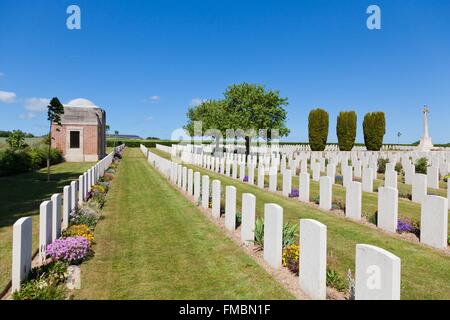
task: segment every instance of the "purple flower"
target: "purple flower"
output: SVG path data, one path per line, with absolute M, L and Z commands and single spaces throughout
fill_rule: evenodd
M 248 176 L 245 176 L 243 180 L 243 182 L 248 182 Z
M 70 237 L 58 239 L 49 245 L 48 246 L 46 252 L 48 256 L 55 260 L 60 260 L 65 261 L 69 263 L 78 263 L 85 259 L 89 252 L 90 248 L 89 241 L 85 237 L 79 236 L 74 237 Z
M 414 230 L 414 226 L 411 224 L 407 222 L 400 219 L 398 219 L 397 231 L 400 233 L 407 232 L 413 232 Z
M 290 198 L 299 197 L 299 190 L 295 188 L 293 188 L 292 187 L 291 192 L 289 195 Z

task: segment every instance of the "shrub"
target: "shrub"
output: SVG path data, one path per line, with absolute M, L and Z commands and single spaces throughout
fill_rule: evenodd
M 395 166 L 395 170 L 398 174 L 402 174 L 403 172 L 403 166 L 401 162 L 397 162 Z
M 61 284 L 48 284 L 45 280 L 41 279 L 32 279 L 34 280 L 27 281 L 22 284 L 20 291 L 15 291 L 12 295 L 12 300 L 63 300 L 67 299 L 68 292 L 65 286 Z
M 236 212 L 236 227 L 240 226 L 242 222 L 242 216 L 241 212 Z
M 89 200 L 88 205 L 96 209 L 101 209 L 104 205 L 106 201 L 106 195 L 105 193 L 93 192 L 92 194 L 91 192 L 90 202 Z
M 297 224 L 296 224 L 287 223 L 283 225 L 282 239 L 282 243 L 283 247 L 287 247 L 292 245 L 294 244 L 298 234 L 298 229 Z
M 9 149 L 4 150 L 0 155 L 0 171 L 4 174 L 15 174 L 32 170 L 35 170 L 46 166 L 47 156 L 47 150 L 42 146 L 35 147 L 17 150 Z M 51 165 L 59 163 L 63 161 L 62 155 L 60 151 L 55 149 L 51 149 L 50 157 L 50 161 Z
M 25 141 L 26 133 L 20 130 L 13 130 L 9 135 L 5 141 L 9 144 L 10 148 L 15 150 L 19 149 L 23 149 L 27 147 L 28 146 Z
M 386 166 L 388 162 L 389 164 L 389 159 L 380 158 L 379 160 L 378 158 L 377 167 L 378 167 L 377 172 L 381 174 L 384 174 L 386 171 Z
M 321 204 L 320 203 L 320 196 L 318 195 L 314 197 L 312 201 L 314 203 L 317 205 Z
M 108 186 L 103 184 L 96 184 L 92 186 L 91 189 L 93 192 L 106 193 L 108 192 Z
M 66 229 L 63 233 L 63 237 L 74 237 L 81 236 L 85 238 L 89 241 L 89 244 L 92 244 L 94 240 L 94 235 L 92 231 L 89 227 L 90 226 L 83 224 L 79 224 L 81 225 L 73 225 Z
M 25 150 L 21 150 L 5 149 L 0 156 L 0 171 L 4 174 L 14 174 L 31 170 L 30 163 L 31 163 L 29 154 Z
M 448 176 L 443 177 L 443 181 L 446 182 L 448 182 L 448 180 L 450 177 L 450 175 L 446 175 Z
M 299 246 L 297 245 L 291 245 L 289 246 L 288 246 L 283 249 L 282 260 L 283 266 L 288 268 L 290 271 L 297 275 L 299 274 Z
M 375 112 L 371 113 L 367 113 L 364 118 L 363 126 L 365 145 L 368 151 L 379 151 L 383 144 L 383 140 L 385 133 L 386 122 L 385 121 L 385 114 L 382 112 Z
M 249 180 L 248 176 L 244 176 L 243 182 L 248 182 L 248 178 Z
M 295 198 L 299 197 L 299 190 L 296 188 L 292 188 L 291 191 L 291 193 L 289 193 L 289 197 L 291 198 Z
M 353 148 L 355 143 L 357 126 L 357 117 L 355 111 L 350 111 L 346 112 L 340 112 L 337 118 L 337 124 L 336 129 L 338 140 L 339 149 L 342 151 L 351 151 Z
M 262 247 L 264 243 L 264 221 L 262 218 L 258 218 L 255 222 L 255 228 L 254 233 L 255 239 L 254 243 L 257 245 Z
M 334 269 L 328 268 L 327 267 L 326 276 L 326 280 L 327 286 L 332 287 L 341 292 L 346 291 L 347 289 L 347 284 L 344 279 L 344 278 L 339 275 Z
M 72 212 L 70 214 L 69 219 L 70 225 L 86 225 L 92 230 L 94 229 L 100 217 L 98 213 L 92 209 L 88 207 L 79 207 L 81 208 L 77 208 Z
M 329 115 L 325 110 L 321 109 L 315 109 L 310 112 L 309 117 L 308 132 L 309 130 L 309 143 L 312 151 L 324 151 L 326 146 L 328 136 L 329 124 Z
M 344 202 L 341 200 L 333 200 L 332 203 L 332 209 L 335 210 L 340 210 L 345 211 L 346 209 L 345 202 Z
M 67 278 L 66 269 L 67 271 L 67 264 L 61 261 L 57 261 L 38 267 L 32 269 L 28 278 L 25 282 L 22 283 L 20 291 L 15 291 L 11 297 L 15 300 L 61 300 L 66 299 L 67 295 L 68 295 L 64 285 Z
M 80 264 L 83 260 L 87 258 L 90 251 L 90 247 L 89 242 L 85 237 L 78 236 L 76 237 L 69 237 L 56 240 L 47 247 L 47 255 L 54 260 L 58 261 L 60 260 L 66 262 L 70 264 Z
M 421 174 L 427 174 L 427 169 L 429 165 L 428 164 L 428 160 L 426 157 L 422 157 L 422 158 L 417 159 L 415 163 L 415 172 Z
M 416 221 L 406 217 L 398 219 L 397 230 L 398 233 L 405 233 L 405 232 L 414 234 L 418 237 L 420 238 L 420 226 L 419 222 Z

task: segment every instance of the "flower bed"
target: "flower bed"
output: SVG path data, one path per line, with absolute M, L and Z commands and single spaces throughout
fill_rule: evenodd
M 106 196 L 109 190 L 110 184 L 118 168 L 121 157 L 121 153 L 116 153 L 112 163 L 103 176 L 99 179 L 98 183 L 92 186 L 86 204 L 78 207 L 69 214 L 69 227 L 62 232 L 62 236 L 48 245 L 46 250 L 47 260 L 41 266 L 33 268 L 28 278 L 23 282 L 20 290 L 13 293 L 12 298 L 16 300 L 62 300 L 70 298 L 70 290 L 66 289 L 67 275 L 67 268 L 71 265 L 79 265 L 85 261 L 93 255 L 92 245 L 94 244 L 94 230 L 101 216 L 101 210 L 106 201 Z

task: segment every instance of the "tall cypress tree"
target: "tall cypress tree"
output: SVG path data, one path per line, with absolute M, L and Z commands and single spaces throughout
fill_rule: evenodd
M 324 110 L 319 108 L 311 111 L 309 115 L 309 122 L 308 126 L 309 136 L 309 140 L 310 146 L 312 151 L 321 151 L 325 150 L 327 142 L 329 126 L 329 114 Z
M 341 151 L 351 151 L 354 146 L 356 137 L 357 125 L 357 114 L 353 111 L 349 111 L 345 112 L 340 112 L 337 118 L 337 122 L 336 131 L 338 139 L 338 144 Z
M 381 150 L 385 133 L 386 127 L 386 123 L 385 116 L 384 112 L 373 112 L 371 113 L 367 113 L 364 118 L 363 127 L 365 144 L 368 151 L 377 151 Z

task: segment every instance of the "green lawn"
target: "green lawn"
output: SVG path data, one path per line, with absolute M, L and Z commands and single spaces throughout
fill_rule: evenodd
M 42 201 L 49 200 L 52 194 L 57 193 L 61 193 L 64 186 L 69 184 L 73 179 L 78 179 L 79 175 L 91 167 L 94 163 L 75 163 L 65 162 L 51 167 L 52 176 L 50 182 L 47 182 L 47 174 L 45 169 L 34 172 L 5 177 L 0 177 L 0 284 L 1 291 L 11 278 L 10 272 L 12 260 L 11 252 L 12 248 L 12 225 L 20 218 L 26 216 L 32 216 L 33 222 L 33 247 L 37 249 L 38 237 L 39 206 Z
M 209 176 L 213 179 L 218 179 L 222 181 L 222 189 L 227 185 L 231 185 L 237 187 L 237 196 L 238 208 L 241 207 L 242 193 L 249 192 L 255 195 L 257 200 L 256 208 L 258 216 L 263 216 L 263 207 L 265 203 L 276 203 L 284 207 L 284 222 L 290 221 L 297 224 L 300 218 L 308 218 L 315 219 L 327 225 L 328 235 L 328 264 L 335 269 L 344 277 L 349 268 L 354 274 L 355 254 L 355 247 L 359 242 L 378 246 L 391 252 L 401 258 L 402 268 L 402 276 L 401 291 L 402 299 L 450 299 L 450 256 L 422 245 L 399 239 L 380 230 L 356 223 L 339 216 L 326 212 L 300 202 L 296 199 L 289 199 L 277 194 L 262 190 L 256 187 L 195 166 L 187 166 Z M 170 155 L 152 148 L 151 151 L 165 157 L 170 158 Z M 365 206 L 372 204 L 367 204 L 367 194 L 363 201 Z M 314 193 L 314 183 L 311 187 Z M 369 197 L 377 195 L 368 195 Z
M 95 233 L 94 257 L 82 265 L 81 280 L 81 289 L 75 292 L 75 299 L 289 299 L 294 298 L 288 293 L 217 227 L 171 185 L 154 169 L 149 165 L 138 149 L 127 149 L 109 193 L 104 211 L 104 217 L 97 226 Z

